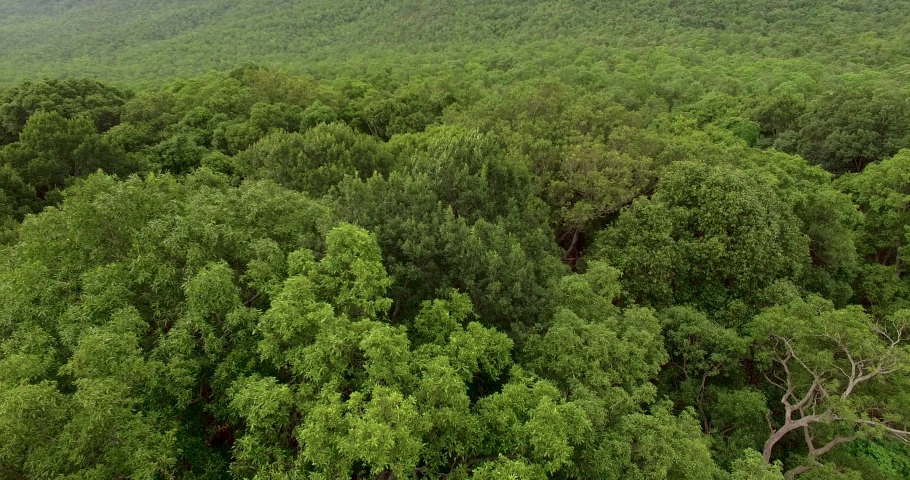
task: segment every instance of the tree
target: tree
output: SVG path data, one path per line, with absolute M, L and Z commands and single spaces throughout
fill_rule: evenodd
M 7 147 L 14 157 L 18 157 L 11 163 L 22 171 L 39 192 L 45 192 L 56 187 L 62 187 L 68 177 L 84 175 L 93 171 L 90 166 L 88 172 L 83 169 L 80 161 L 82 156 L 75 153 L 82 143 L 90 136 L 97 133 L 90 120 L 83 117 L 68 120 L 58 114 L 41 112 L 30 117 L 23 129 L 16 150 Z
M 605 449 L 604 468 L 605 478 L 663 479 L 678 478 L 684 479 L 713 478 L 723 474 L 713 462 L 707 440 L 702 435 L 698 421 L 689 410 L 678 416 L 672 415 L 668 404 L 657 404 L 652 407 L 649 414 L 633 414 L 623 418 L 620 429 L 612 435 Z
M 401 85 L 393 85 L 386 92 L 372 88 L 365 92 L 362 98 L 353 99 L 351 107 L 353 111 L 353 125 L 357 125 L 364 132 L 386 140 L 397 134 L 421 132 L 439 121 L 445 108 L 456 101 L 453 91 L 441 77 L 427 79 L 416 77 Z
M 326 211 L 301 195 L 267 183 L 250 183 L 242 187 L 229 187 L 226 178 L 201 169 L 181 180 L 166 174 L 122 181 L 98 173 L 66 191 L 62 205 L 25 220 L 18 243 L 3 258 L 0 285 L 5 297 L 0 323 L 0 429 L 11 441 L 0 450 L 0 472 L 17 477 L 72 476 L 155 478 L 162 476 L 186 476 L 189 468 L 201 476 L 223 474 L 230 457 L 220 436 L 229 433 L 226 395 L 229 384 L 255 367 L 257 311 L 246 305 L 268 308 L 271 287 L 286 277 L 286 252 L 319 245 L 314 224 Z
M 833 173 L 860 172 L 870 163 L 882 160 L 895 154 L 902 148 L 910 147 L 910 102 L 906 97 L 894 92 L 859 88 L 843 88 L 826 94 L 819 98 L 814 107 L 801 118 L 797 151 L 811 163 L 819 164 Z
M 748 346 L 747 340 L 741 337 L 732 329 L 725 328 L 713 321 L 705 314 L 688 307 L 679 306 L 670 308 L 662 313 L 664 336 L 670 359 L 664 366 L 662 375 L 673 384 L 669 389 L 672 395 L 683 397 L 681 404 L 694 406 L 702 421 L 704 434 L 712 433 L 712 422 L 708 412 L 720 404 L 717 398 L 710 399 L 712 387 L 709 380 L 722 374 L 730 368 L 735 368 L 746 353 Z
M 760 146 L 775 146 L 778 137 L 799 129 L 798 122 L 805 112 L 807 105 L 804 96 L 789 92 L 781 92 L 764 98 L 754 109 L 752 117 L 760 126 L 761 139 Z M 787 148 L 780 148 L 786 151 Z
M 585 238 L 591 236 L 605 223 L 608 216 L 615 214 L 624 206 L 653 187 L 655 174 L 650 159 L 633 157 L 609 150 L 605 145 L 588 140 L 584 143 L 564 148 L 562 160 L 548 187 L 548 196 L 553 205 L 560 209 L 559 233 L 565 240 L 560 242 L 567 245 L 566 256 L 576 260 L 580 257 Z
M 349 178 L 339 184 L 333 195 L 336 214 L 343 220 L 374 231 L 385 257 L 384 262 L 394 282 L 389 295 L 395 302 L 392 317 L 415 315 L 422 301 L 443 296 L 454 287 L 469 296 L 482 323 L 505 331 L 520 330 L 547 315 L 554 280 L 565 272 L 553 236 L 549 210 L 543 202 L 528 192 L 530 176 L 525 166 L 505 153 L 493 137 L 461 128 L 433 129 L 422 135 L 401 135 L 391 142 L 390 148 L 397 150 L 404 166 L 384 177 L 377 174 L 366 180 Z
M 805 461 L 786 472 L 788 479 L 821 464 L 819 459 L 837 445 L 857 439 L 890 435 L 905 441 L 910 441 L 909 419 L 904 390 L 910 382 L 910 350 L 907 343 L 907 333 L 910 326 L 910 311 L 900 311 L 884 319 L 877 319 L 856 306 L 838 310 L 829 303 L 817 297 L 806 301 L 798 300 L 788 305 L 773 307 L 758 315 L 749 326 L 755 345 L 756 357 L 768 382 L 783 392 L 780 399 L 782 421 L 774 422 L 768 417 L 770 433 L 763 447 L 763 458 L 770 463 L 776 447 L 789 433 L 798 431 L 803 434 L 807 456 Z
M 382 173 L 389 170 L 392 160 L 385 145 L 366 135 L 355 132 L 348 126 L 338 123 L 317 125 L 303 133 L 292 133 L 277 131 L 265 137 L 235 157 L 236 172 L 242 177 L 254 179 L 269 179 L 287 187 L 321 197 L 347 176 L 367 178 L 375 173 Z
M 772 464 L 766 463 L 760 453 L 754 450 L 748 449 L 741 458 L 736 461 L 733 466 L 732 480 L 784 480 L 781 472 L 782 466 L 779 461 Z
M 883 265 L 894 266 L 896 275 L 902 276 L 907 236 L 906 225 L 910 224 L 910 150 L 903 150 L 898 154 L 879 163 L 871 165 L 861 174 L 844 177 L 840 184 L 846 190 L 852 194 L 860 209 L 864 214 L 864 219 L 860 244 L 868 258 Z
M 387 180 L 377 175 L 365 181 L 348 180 L 339 185 L 335 211 L 341 219 L 375 231 L 385 258 L 384 262 L 394 281 L 390 294 L 396 303 L 391 317 L 414 316 L 422 301 L 443 295 L 454 287 L 469 296 L 483 324 L 500 328 L 506 331 L 521 330 L 541 319 L 548 312 L 553 280 L 564 271 L 550 230 L 545 221 L 546 213 L 539 200 L 529 198 L 525 204 L 514 202 L 492 219 L 479 218 L 485 211 L 466 208 L 466 216 L 459 215 L 435 190 L 439 181 L 424 174 L 409 175 L 393 171 Z M 466 200 L 474 200 L 476 193 L 488 191 L 488 181 L 479 175 L 467 177 L 464 181 L 478 190 L 457 192 L 451 202 L 457 205 Z M 484 205 L 495 212 L 495 202 Z
M 0 93 L 0 145 L 15 142 L 30 118 L 38 112 L 56 112 L 65 118 L 70 119 L 81 116 L 88 118 L 99 132 L 104 132 L 120 123 L 121 109 L 132 95 L 126 91 L 87 79 L 77 79 L 59 80 L 47 79 L 38 83 L 26 82 Z
M 903 150 L 893 157 L 868 166 L 861 174 L 843 176 L 839 183 L 844 190 L 852 194 L 854 200 L 863 214 L 863 221 L 859 231 L 858 245 L 861 253 L 870 263 L 864 266 L 860 289 L 865 301 L 880 309 L 905 308 L 910 300 L 908 296 L 905 267 L 910 245 L 910 231 L 906 230 L 910 222 L 910 150 Z
M 651 198 L 640 198 L 622 212 L 615 223 L 601 233 L 597 241 L 594 254 L 623 271 L 623 285 L 632 301 L 658 307 L 690 303 L 705 311 L 719 313 L 739 302 L 747 305 L 754 302 L 756 293 L 782 279 L 797 279 L 809 261 L 807 238 L 801 233 L 799 222 L 787 204 L 766 183 L 742 170 L 686 162 L 675 164 L 664 171 Z
M 202 159 L 208 152 L 206 148 L 198 144 L 192 136 L 184 134 L 177 134 L 151 147 L 146 150 L 147 162 L 161 171 L 176 174 L 188 174 L 201 165 Z
M 38 212 L 44 205 L 55 204 L 59 199 L 59 191 L 76 178 L 83 177 L 100 169 L 112 174 L 125 175 L 138 171 L 140 166 L 127 157 L 124 151 L 106 137 L 98 134 L 95 126 L 88 116 L 78 116 L 68 119 L 55 112 L 50 113 L 39 111 L 29 118 L 19 135 L 19 141 L 0 148 L 0 169 L 4 169 L 0 180 L 0 188 L 8 189 L 12 208 L 20 219 L 24 214 Z
M 231 409 L 248 421 L 236 455 L 238 472 L 281 472 L 294 467 L 336 477 L 393 474 L 397 476 L 450 474 L 457 465 L 470 471 L 495 458 L 494 451 L 527 461 L 552 474 L 571 459 L 572 448 L 587 429 L 587 423 L 576 404 L 562 400 L 553 385 L 513 369 L 501 391 L 486 393 L 479 389 L 478 379 L 496 382 L 510 367 L 512 342 L 503 334 L 465 320 L 471 304 L 456 292 L 450 299 L 427 302 L 414 323 L 417 342 L 412 346 L 404 326 L 393 327 L 383 321 L 391 300 L 382 296 L 388 283 L 374 238 L 359 228 L 344 224 L 328 233 L 326 256 L 316 262 L 308 252 L 296 252 L 289 257 L 289 276 L 269 310 L 260 318 L 258 328 L 263 333 L 258 349 L 263 360 L 277 367 L 280 380 L 255 376 L 237 380 L 232 388 Z

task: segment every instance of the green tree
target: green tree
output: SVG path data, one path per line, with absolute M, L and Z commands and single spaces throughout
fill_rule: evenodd
M 81 116 L 90 119 L 97 130 L 102 133 L 120 123 L 121 109 L 132 95 L 126 91 L 87 79 L 75 79 L 61 80 L 47 79 L 40 82 L 25 82 L 7 90 L 0 92 L 0 145 L 15 142 L 31 117 L 38 112 L 56 112 L 65 118 L 70 119 Z
M 560 232 L 567 247 L 567 258 L 579 259 L 586 237 L 590 239 L 597 229 L 605 224 L 608 217 L 617 213 L 624 206 L 653 187 L 656 175 L 650 159 L 633 157 L 610 150 L 605 145 L 590 141 L 565 148 L 558 171 L 548 186 L 550 200 L 560 211 Z
M 732 475 L 732 480 L 784 480 L 781 472 L 782 466 L 778 461 L 771 465 L 766 463 L 759 452 L 750 449 L 745 451 L 743 456 L 734 463 Z
M 660 307 L 690 303 L 708 312 L 721 312 L 736 305 L 730 302 L 754 303 L 755 294 L 782 279 L 797 279 L 809 260 L 807 239 L 800 231 L 799 221 L 788 207 L 769 186 L 742 170 L 691 163 L 678 163 L 665 170 L 651 198 L 640 198 L 622 212 L 616 222 L 602 233 L 597 242 L 597 255 L 623 271 L 623 286 L 628 291 L 629 300 Z
M 910 222 L 910 151 L 904 150 L 893 157 L 869 166 L 862 174 L 844 176 L 839 185 L 852 195 L 860 210 L 864 214 L 858 241 L 861 253 L 871 264 L 864 266 L 860 289 L 866 301 L 881 309 L 906 307 L 908 300 L 905 267 L 910 241 L 910 230 L 906 229 Z
M 302 133 L 275 132 L 252 145 L 249 149 L 236 156 L 235 161 L 237 174 L 247 178 L 272 180 L 287 187 L 321 197 L 347 176 L 366 178 L 375 173 L 388 171 L 392 161 L 385 145 L 366 135 L 355 132 L 348 126 L 338 123 L 319 125 Z
M 833 173 L 860 172 L 869 164 L 892 156 L 902 148 L 910 147 L 910 103 L 906 97 L 899 93 L 891 91 L 877 91 L 867 88 L 851 88 L 838 89 L 820 97 L 813 108 L 802 117 L 796 151 L 812 163 L 819 164 Z

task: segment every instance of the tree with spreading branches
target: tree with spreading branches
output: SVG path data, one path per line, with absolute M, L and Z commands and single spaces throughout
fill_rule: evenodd
M 827 300 L 812 298 L 768 309 L 754 319 L 750 326 L 757 362 L 768 382 L 784 392 L 780 397 L 779 422 L 772 421 L 772 413 L 768 414 L 769 435 L 763 446 L 763 456 L 766 463 L 770 463 L 778 445 L 792 432 L 802 431 L 807 452 L 805 460 L 784 474 L 788 479 L 822 465 L 818 459 L 839 445 L 862 438 L 871 439 L 889 436 L 910 444 L 910 401 L 904 393 L 910 382 L 910 311 L 902 310 L 884 319 L 875 318 L 856 306 L 836 310 Z

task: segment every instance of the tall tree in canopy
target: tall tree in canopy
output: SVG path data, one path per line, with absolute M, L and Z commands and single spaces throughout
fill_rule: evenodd
M 878 309 L 910 308 L 910 289 L 906 265 L 910 255 L 910 150 L 903 150 L 893 157 L 868 166 L 861 174 L 845 175 L 838 184 L 846 191 L 852 194 L 854 200 L 863 214 L 863 222 L 859 231 L 858 245 L 861 253 L 869 262 L 863 269 L 859 289 L 864 301 Z
M 875 90 L 863 87 L 839 89 L 821 96 L 812 107 L 802 117 L 794 151 L 802 155 L 811 163 L 817 164 L 834 173 L 860 172 L 869 164 L 892 156 L 902 148 L 910 148 L 910 101 L 905 94 L 893 91 Z
M 621 213 L 615 224 L 606 229 L 598 239 L 595 255 L 623 271 L 623 284 L 629 300 L 658 307 L 690 303 L 710 312 L 721 312 L 754 302 L 757 293 L 783 279 L 797 279 L 809 261 L 808 239 L 800 231 L 800 223 L 787 204 L 764 182 L 742 170 L 685 162 L 672 165 L 665 170 L 651 198 L 640 198 Z

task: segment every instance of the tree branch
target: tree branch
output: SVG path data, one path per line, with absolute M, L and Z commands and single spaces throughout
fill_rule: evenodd
M 828 412 L 824 414 L 818 415 L 812 415 L 803 417 L 798 420 L 788 422 L 770 436 L 764 445 L 763 454 L 766 463 L 770 463 L 772 451 L 775 445 L 788 433 L 792 431 L 809 425 L 824 419 Z
M 811 447 L 809 453 L 810 457 L 816 458 L 828 452 L 836 446 L 840 444 L 850 442 L 857 439 L 859 435 L 855 434 L 847 437 L 843 437 L 839 435 L 835 436 L 835 438 L 820 448 L 816 449 Z
M 857 419 L 853 421 L 858 424 L 874 426 L 875 427 L 881 428 L 899 440 L 906 443 L 910 443 L 910 431 L 897 429 L 880 422 L 862 419 Z

